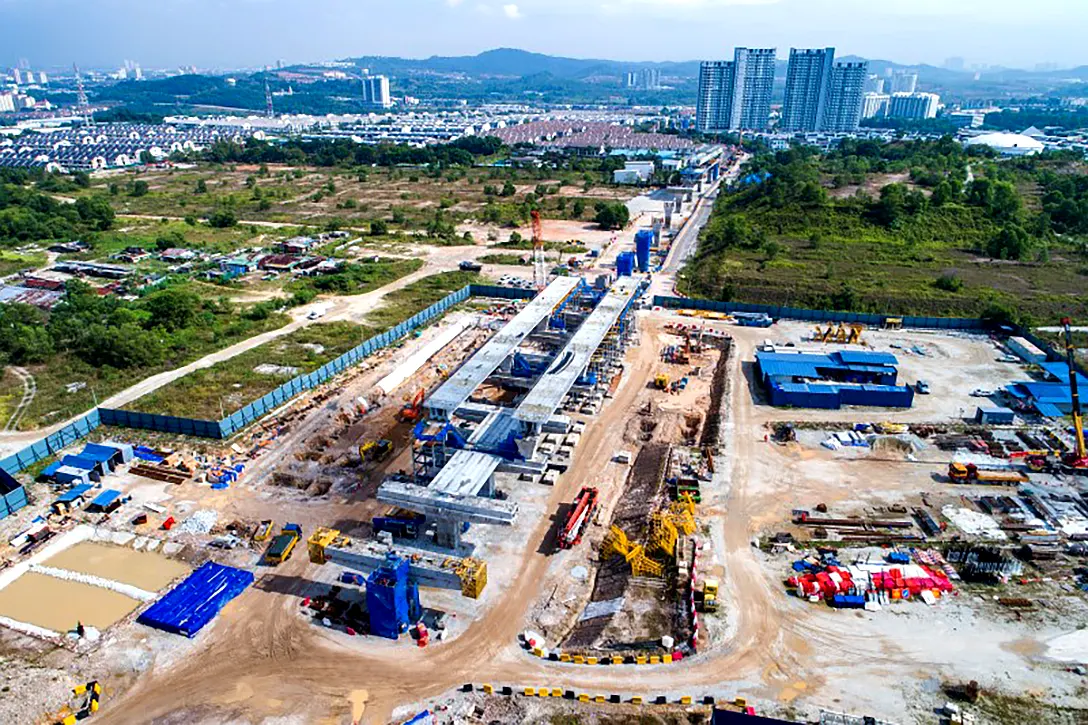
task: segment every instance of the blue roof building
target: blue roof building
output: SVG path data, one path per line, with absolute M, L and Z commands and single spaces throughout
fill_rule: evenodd
M 780 406 L 830 409 L 837 409 L 844 405 L 891 407 L 910 407 L 913 402 L 914 389 L 908 386 L 897 385 L 897 357 L 888 353 L 845 350 L 828 353 L 806 352 L 757 352 L 756 357 L 757 370 L 772 405 Z

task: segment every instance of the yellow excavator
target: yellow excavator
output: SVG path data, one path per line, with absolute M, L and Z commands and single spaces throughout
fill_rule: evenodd
M 393 449 L 392 441 L 385 439 L 380 439 L 378 440 L 369 440 L 363 443 L 359 447 L 359 454 L 363 462 L 376 461 L 380 461 L 389 456 Z

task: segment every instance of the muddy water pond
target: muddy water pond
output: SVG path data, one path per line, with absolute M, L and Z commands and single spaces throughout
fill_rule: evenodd
M 104 588 L 65 580 L 29 571 L 0 591 L 0 615 L 62 633 L 75 628 L 78 622 L 101 629 L 108 627 L 124 617 L 140 605 L 139 601 Z
M 140 551 L 125 547 L 96 542 L 84 541 L 60 552 L 42 563 L 46 566 L 102 577 L 153 592 L 159 591 L 172 581 L 190 571 L 189 566 L 154 552 Z

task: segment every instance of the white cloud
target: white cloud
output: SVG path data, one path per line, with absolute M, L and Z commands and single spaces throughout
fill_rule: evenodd
M 506 17 L 510 19 L 518 19 L 522 17 L 520 10 L 516 4 L 507 4 L 503 6 L 503 11 Z

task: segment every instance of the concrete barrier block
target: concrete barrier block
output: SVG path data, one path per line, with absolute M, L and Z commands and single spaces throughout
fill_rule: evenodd
M 666 664 L 670 664 L 674 661 L 671 654 L 666 654 L 661 656 L 662 663 Z
M 494 687 L 488 683 L 484 683 L 481 688 L 484 693 L 490 695 L 494 693 Z
M 641 705 L 644 701 L 643 697 L 639 696 L 633 696 L 631 699 L 631 704 L 637 705 Z
M 559 655 L 559 661 L 562 662 L 568 663 L 572 661 L 572 657 L 568 654 L 564 653 Z
M 624 663 L 624 658 L 618 655 L 614 655 L 611 659 L 612 664 L 616 665 L 620 665 Z
M 643 655 L 640 655 L 635 658 L 635 665 L 643 665 L 647 664 L 648 660 L 647 656 Z
M 525 687 L 523 691 L 523 695 L 530 697 L 535 696 L 535 688 L 531 687 Z
M 551 697 L 558 698 L 563 698 L 563 690 L 560 688 L 551 688 Z
M 579 702 L 588 703 L 590 700 L 590 696 L 587 694 L 583 693 L 578 695 L 578 698 L 577 698 Z
M 598 663 L 598 659 L 599 658 L 590 656 L 586 658 L 586 664 L 591 665 L 597 665 Z
M 649 657 L 649 664 L 655 665 L 657 664 L 661 664 L 661 657 L 657 655 L 653 655 Z
M 603 703 L 607 700 L 606 699 L 604 695 L 595 695 L 593 699 L 594 702 L 599 703 Z
M 680 698 L 680 704 L 685 705 L 691 705 L 693 700 L 691 696 L 685 695 Z
M 575 655 L 573 659 L 574 664 L 585 664 L 585 657 L 579 655 Z

